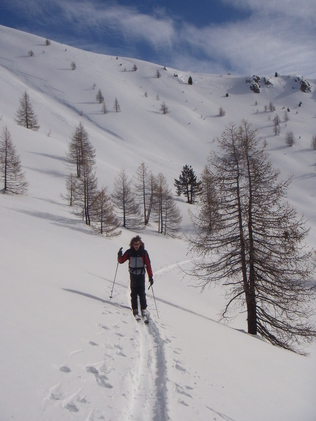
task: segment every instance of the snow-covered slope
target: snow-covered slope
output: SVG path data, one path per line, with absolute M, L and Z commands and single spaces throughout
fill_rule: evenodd
M 212 141 L 221 134 L 227 124 L 247 119 L 266 140 L 272 162 L 281 170 L 281 176 L 294 175 L 288 198 L 299 212 L 304 214 L 311 229 L 308 241 L 311 246 L 316 245 L 315 190 L 315 152 L 310 149 L 311 138 L 315 134 L 315 81 L 310 81 L 313 93 L 303 94 L 293 76 L 271 77 L 272 87 L 263 86 L 260 94 L 254 94 L 245 82 L 246 78 L 227 75 L 192 74 L 193 86 L 186 84 L 190 74 L 141 61 L 93 54 L 53 42 L 47 47 L 45 39 L 0 26 L 0 132 L 7 125 L 20 158 L 30 187 L 26 197 L 0 196 L 1 323 L 0 420 L 33 420 L 187 420 L 274 421 L 315 420 L 314 398 L 316 371 L 315 344 L 309 348 L 310 356 L 304 357 L 279 349 L 245 334 L 245 314 L 239 314 L 229 327 L 218 323 L 218 315 L 225 301 L 222 288 L 208 289 L 202 294 L 184 273 L 191 263 L 186 244 L 182 239 L 169 239 L 156 234 L 154 225 L 141 233 L 152 260 L 158 314 L 150 291 L 147 298 L 152 322 L 147 326 L 134 322 L 130 310 L 127 266 L 119 266 L 112 300 L 109 298 L 116 268 L 116 255 L 120 246 L 127 247 L 134 232 L 123 230 L 121 236 L 111 240 L 97 235 L 72 215 L 62 198 L 68 173 L 65 157 L 69 140 L 79 122 L 83 124 L 97 153 L 97 174 L 100 186 L 105 185 L 111 193 L 114 178 L 123 167 L 131 177 L 143 161 L 155 174 L 162 172 L 171 186 L 185 164 L 192 165 L 197 174 L 201 173 L 209 154 L 217 145 Z M 16 125 L 14 118 L 22 95 L 26 90 L 30 96 L 41 127 L 37 133 Z M 263 110 L 272 101 L 281 119 L 286 108 L 292 110 L 278 137 L 273 134 L 273 114 Z M 186 203 L 178 201 L 184 217 L 182 228 L 184 232 L 191 230 Z M 100 88 L 109 112 L 105 116 L 95 98 Z M 297 140 L 293 148 L 285 147 L 285 133 L 292 130 Z M 164 116 L 159 112 L 163 101 L 171 111 Z M 112 108 L 117 97 L 122 111 L 116 114 Z M 219 106 L 227 112 L 223 118 L 218 116 Z M 76 70 L 71 70 L 71 62 L 76 62 Z M 155 77 L 158 68 L 162 77 Z

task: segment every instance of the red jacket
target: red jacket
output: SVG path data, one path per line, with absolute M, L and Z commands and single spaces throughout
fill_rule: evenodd
M 141 246 L 137 252 L 133 247 L 125 251 L 125 252 L 122 256 L 118 256 L 118 262 L 121 264 L 129 260 L 129 267 L 130 273 L 136 275 L 140 275 L 145 274 L 145 269 L 146 269 L 149 277 L 153 277 L 153 273 L 152 271 L 150 259 L 147 251 Z

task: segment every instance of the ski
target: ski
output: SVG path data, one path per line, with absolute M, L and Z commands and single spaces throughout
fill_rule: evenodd
M 134 316 L 135 320 L 138 322 L 142 320 L 140 316 L 137 314 L 135 315 Z
M 143 324 L 148 324 L 149 322 L 149 320 L 147 316 L 146 315 L 142 316 L 138 315 L 140 314 L 135 314 L 137 315 L 134 315 L 135 320 L 138 322 L 142 321 L 145 323 Z
M 144 324 L 148 324 L 149 322 L 149 320 L 147 314 L 148 314 L 146 310 L 142 310 L 142 313 L 141 313 Z

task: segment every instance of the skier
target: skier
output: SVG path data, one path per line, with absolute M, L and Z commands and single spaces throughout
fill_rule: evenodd
M 130 247 L 123 255 L 121 247 L 118 253 L 118 263 L 121 264 L 129 260 L 130 283 L 131 293 L 131 303 L 133 314 L 137 320 L 139 319 L 138 310 L 138 295 L 139 297 L 141 310 L 141 314 L 145 321 L 147 321 L 146 309 L 147 305 L 145 287 L 145 270 L 147 270 L 150 286 L 153 286 L 153 276 L 150 259 L 148 253 L 145 249 L 140 236 L 136 236 L 131 239 L 130 243 Z

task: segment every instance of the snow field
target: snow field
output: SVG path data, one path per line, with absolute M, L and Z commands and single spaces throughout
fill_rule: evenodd
M 6 125 L 16 146 L 29 186 L 28 195 L 23 197 L 0 195 L 0 265 L 1 269 L 0 320 L 1 367 L 0 372 L 0 421 L 18 420 L 63 421 L 131 420 L 144 421 L 191 420 L 242 421 L 315 421 L 314 393 L 316 386 L 315 344 L 307 348 L 308 358 L 279 349 L 246 334 L 246 314 L 236 309 L 236 318 L 227 325 L 217 322 L 225 301 L 225 291 L 219 286 L 208 288 L 202 294 L 189 272 L 193 259 L 184 238 L 172 239 L 158 235 L 154 223 L 140 233 L 151 258 L 154 274 L 154 288 L 159 319 L 150 290 L 147 294 L 151 322 L 148 326 L 136 323 L 130 310 L 128 265 L 119 266 L 113 296 L 109 299 L 115 272 L 117 251 L 122 246 L 126 249 L 134 232 L 122 230 L 122 235 L 111 240 L 97 235 L 71 214 L 61 195 L 65 194 L 65 180 L 69 172 L 65 158 L 69 140 L 78 124 L 82 122 L 96 151 L 99 186 L 106 185 L 111 194 L 114 178 L 123 167 L 131 177 L 143 161 L 155 174 L 163 172 L 171 189 L 184 164 L 191 164 L 198 175 L 202 171 L 210 151 L 216 148 L 213 139 L 220 136 L 227 124 L 246 118 L 267 142 L 267 152 L 283 178 L 293 173 L 293 182 L 289 191 L 289 199 L 300 215 L 304 213 L 310 228 L 308 245 L 316 247 L 315 187 L 315 152 L 309 148 L 315 125 L 315 94 L 303 94 L 298 90 L 293 77 L 272 78 L 273 88 L 263 88 L 260 95 L 251 94 L 244 77 L 193 74 L 193 87 L 186 84 L 189 74 L 136 60 L 96 55 L 55 43 L 46 48 L 44 39 L 0 26 L 0 134 Z M 21 96 L 26 89 L 31 98 L 41 127 L 37 133 L 16 125 L 14 118 Z M 263 108 L 270 100 L 276 105 L 279 116 L 283 117 L 283 107 L 291 107 L 290 122 L 282 124 L 280 137 L 272 135 L 273 113 L 264 113 Z M 182 198 L 175 198 L 183 215 L 182 232 L 188 236 L 194 231 L 187 212 L 190 208 Z M 102 115 L 94 97 L 101 87 L 109 113 Z M 287 130 L 293 130 L 297 141 L 293 148 L 285 148 L 284 137 Z M 159 110 L 163 100 L 171 111 L 162 116 Z M 115 113 L 112 108 L 116 96 L 123 112 Z M 217 116 L 220 105 L 227 113 L 223 118 Z M 161 79 L 154 78 L 157 68 L 161 69 Z M 70 70 L 71 61 L 76 61 L 77 70 Z M 30 49 L 34 50 L 35 57 L 26 56 Z M 131 71 L 134 62 L 139 67 L 137 72 Z

